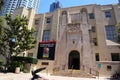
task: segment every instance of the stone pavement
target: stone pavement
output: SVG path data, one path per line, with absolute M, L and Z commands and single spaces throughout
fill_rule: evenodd
M 30 80 L 32 76 L 30 73 L 21 73 L 17 74 L 13 73 L 9 73 L 3 74 L 5 73 L 0 73 L 0 80 Z M 81 78 L 69 77 L 57 76 L 53 76 L 41 73 L 39 73 L 40 76 L 47 80 L 109 80 L 107 79 L 99 78 L 101 79 L 95 78 L 97 79 L 93 78 Z

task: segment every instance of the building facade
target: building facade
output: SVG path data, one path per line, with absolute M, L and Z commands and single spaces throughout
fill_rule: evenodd
M 48 11 L 52 12 L 59 8 L 61 8 L 61 5 L 59 1 L 55 1 L 57 2 L 53 2 L 50 6 L 50 10 Z
M 35 28 L 36 30 L 35 36 L 36 36 L 38 46 L 34 47 L 36 48 L 28 52 L 39 59 L 37 66 L 37 68 L 43 67 L 47 67 L 46 72 L 56 75 L 77 76 L 106 76 L 110 77 L 110 76 L 118 71 L 120 71 L 120 44 L 118 44 L 117 39 L 117 28 L 116 23 L 117 25 L 120 21 L 120 5 L 102 5 L 104 6 L 92 4 L 94 5 L 76 6 L 77 7 L 64 8 L 58 9 L 51 13 L 39 14 L 31 14 L 33 17 L 31 23 Z M 15 12 L 17 13 L 19 10 Z M 22 12 L 25 13 L 27 12 Z
M 9 14 L 13 14 L 13 13 L 15 9 L 16 8 L 23 7 L 28 8 L 32 8 L 36 10 L 36 12 L 37 12 L 39 8 L 39 4 L 40 0 L 5 0 L 5 3 L 2 10 L 1 9 L 0 15 L 5 16 L 3 15 Z

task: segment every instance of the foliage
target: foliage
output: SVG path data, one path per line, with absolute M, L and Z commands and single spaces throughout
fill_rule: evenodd
M 6 57 L 7 47 L 5 42 L 2 41 L 5 41 L 4 31 L 5 23 L 5 19 L 4 18 L 0 16 L 0 55 L 2 55 Z M 0 10 L 1 10 L 4 4 L 4 1 L 6 0 L 0 0 Z
M 0 67 L 3 63 L 2 60 L 1 62 L 0 60 Z
M 1 60 L 0 63 L 0 72 L 3 70 L 2 65 L 3 67 L 3 62 Z
M 4 31 L 5 25 L 5 19 L 2 17 L 0 17 L 0 54 L 4 55 L 5 56 L 6 56 L 5 53 L 6 55 L 7 49 L 8 46 L 7 46 L 5 41 L 7 40 L 5 34 L 5 29 Z
M 16 68 L 16 67 L 20 67 L 20 69 L 22 72 L 24 68 L 22 63 L 21 62 L 13 61 L 9 64 L 8 71 L 10 72 L 14 72 Z
M 4 4 L 4 0 L 0 0 L 0 11 L 1 9 Z
M 34 47 L 36 43 L 36 41 L 34 37 L 34 29 L 32 28 L 33 29 L 28 29 L 28 19 L 26 17 L 22 16 L 23 17 L 17 16 L 14 18 L 11 17 L 11 15 L 7 15 L 5 18 L 6 21 L 5 22 L 3 18 L 0 18 L 0 54 L 1 54 L 6 58 L 7 62 L 11 62 L 7 60 L 10 60 L 9 57 L 10 56 L 14 53 L 15 55 L 17 55 L 22 52 L 29 50 L 32 48 L 34 48 Z M 6 65 L 8 68 L 8 70 L 13 72 L 15 69 L 15 67 L 20 66 L 22 71 L 23 67 L 23 63 L 21 63 L 17 61 L 16 62 L 12 61 L 11 63 Z M 29 60 L 25 59 L 23 60 L 27 60 L 29 63 L 33 63 L 36 62 L 32 59 Z M 15 40 L 15 42 L 12 42 L 13 37 Z M 6 26 L 3 25 L 6 24 Z M 11 53 L 12 51 L 13 53 Z
M 6 19 L 7 23 L 8 26 L 6 27 L 4 27 L 4 19 L 0 17 L 0 54 L 1 54 L 6 57 L 8 55 L 5 53 L 10 52 L 8 48 L 12 47 L 11 46 L 10 44 L 10 40 L 12 37 L 16 38 L 17 42 L 16 41 L 15 46 L 14 44 L 12 50 L 15 54 L 16 52 L 16 55 L 23 51 L 28 50 L 34 47 L 35 46 L 35 42 L 36 42 L 33 35 L 34 33 L 34 29 L 29 30 L 27 24 L 28 26 L 28 19 L 25 17 L 24 16 L 22 17 L 18 16 L 14 18 L 16 19 L 12 19 L 10 15 L 7 15 L 5 19 Z M 4 4 L 4 0 L 0 0 L 0 9 L 2 9 L 2 7 Z
M 1 37 L 4 33 L 4 25 L 5 25 L 4 21 L 5 21 L 3 17 L 0 17 L 0 38 L 1 40 Z M 0 42 L 1 42 L 2 41 L 0 41 Z
M 118 38 L 118 42 L 120 42 L 120 23 L 118 23 L 117 26 Z
M 24 68 L 25 64 L 28 63 L 35 64 L 39 61 L 35 58 L 29 57 L 16 56 L 12 56 L 11 59 L 12 62 L 10 64 L 8 69 L 10 72 L 14 72 L 16 67 L 20 67 L 20 70 L 26 73 L 29 72 L 28 70 Z
M 35 30 L 32 28 L 33 29 L 28 29 L 28 20 L 25 16 L 19 17 L 21 16 L 16 16 L 14 19 L 10 16 L 12 15 L 7 15 L 5 19 L 6 19 L 6 22 L 8 26 L 5 28 L 5 33 L 7 37 L 6 42 L 8 43 L 9 47 L 12 47 L 12 52 L 16 54 L 17 55 L 22 52 L 26 50 L 31 50 L 29 49 L 34 48 L 36 41 L 34 35 Z M 14 38 L 15 38 L 15 43 L 13 43 L 15 44 L 11 43 L 11 39 Z
M 24 62 L 27 63 L 36 64 L 38 61 L 36 58 L 28 57 L 17 56 L 13 56 L 11 59 L 14 61 Z

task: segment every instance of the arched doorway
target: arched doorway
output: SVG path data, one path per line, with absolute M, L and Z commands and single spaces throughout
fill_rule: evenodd
M 74 69 L 79 70 L 80 68 L 80 56 L 79 52 L 74 50 L 75 51 L 71 51 L 69 54 L 69 60 L 68 69 Z

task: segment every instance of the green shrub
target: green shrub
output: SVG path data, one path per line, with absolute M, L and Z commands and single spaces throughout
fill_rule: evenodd
M 21 62 L 13 61 L 9 64 L 8 69 L 8 71 L 11 72 L 15 72 L 16 67 L 20 67 L 21 72 L 24 68 L 22 63 Z
M 35 64 L 39 61 L 35 58 L 30 57 L 16 56 L 12 56 L 11 59 L 12 62 L 11 63 L 9 66 L 9 69 L 7 69 L 11 72 L 14 72 L 16 67 L 20 67 L 20 70 L 24 72 L 28 72 L 28 71 L 24 69 L 24 66 L 26 63 Z
M 14 56 L 10 59 L 12 59 L 12 61 L 16 61 L 28 63 L 35 64 L 37 64 L 38 60 L 36 58 L 28 57 L 18 56 Z
M 1 62 L 0 60 L 0 66 L 4 65 L 3 64 L 2 60 Z
M 3 62 L 1 60 L 0 62 L 0 70 L 1 72 L 3 70 L 2 65 L 3 67 Z

